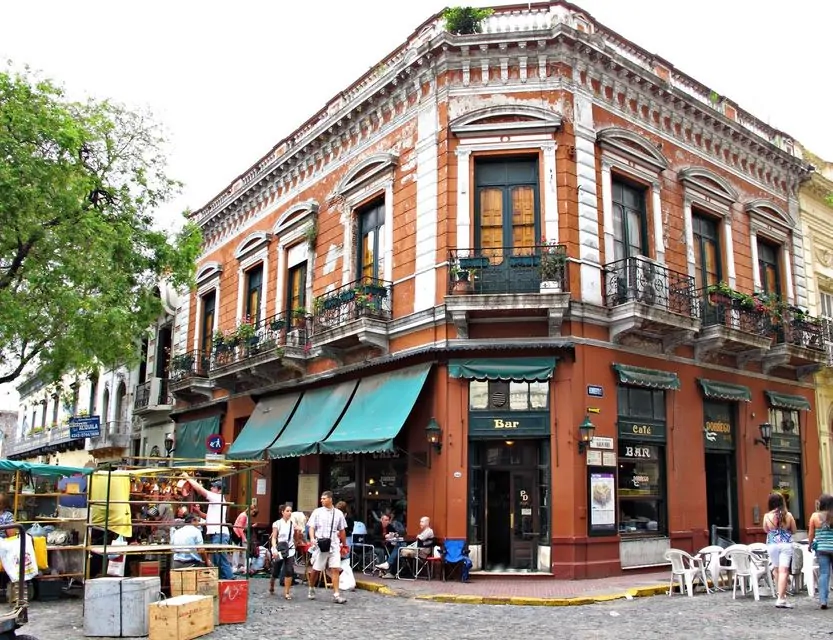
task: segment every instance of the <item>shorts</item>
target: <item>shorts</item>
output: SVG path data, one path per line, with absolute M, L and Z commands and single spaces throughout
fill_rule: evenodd
M 282 575 L 284 579 L 288 577 L 294 577 L 294 556 L 290 556 L 279 560 L 273 560 L 272 567 L 271 576 L 274 580 L 278 578 Z
M 313 553 L 312 562 L 312 569 L 315 571 L 324 571 L 328 565 L 330 569 L 341 568 L 341 558 L 339 549 L 337 545 L 332 545 L 331 551 L 325 554 L 316 549 Z
M 782 542 L 780 543 L 768 544 L 767 547 L 770 561 L 774 567 L 789 569 L 793 553 L 793 547 L 791 542 Z

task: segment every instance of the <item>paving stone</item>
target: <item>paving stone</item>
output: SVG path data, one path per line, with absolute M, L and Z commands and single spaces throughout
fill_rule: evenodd
M 749 596 L 732 600 L 731 593 L 699 594 L 693 598 L 663 595 L 579 606 L 560 607 L 441 603 L 360 591 L 346 592 L 347 605 L 331 603 L 331 592 L 318 590 L 318 600 L 307 601 L 305 586 L 294 587 L 294 600 L 287 602 L 278 594 L 269 596 L 267 580 L 252 580 L 250 584 L 249 618 L 246 624 L 220 626 L 206 640 L 271 640 L 277 638 L 302 638 L 321 625 L 335 625 L 349 636 L 374 635 L 381 628 L 386 640 L 453 638 L 457 640 L 511 636 L 554 637 L 573 640 L 637 638 L 644 640 L 679 638 L 696 638 L 700 640 L 735 638 L 765 639 L 802 638 L 831 638 L 833 630 L 833 609 L 821 612 L 813 599 L 801 596 L 791 600 L 797 607 L 792 610 L 776 609 L 772 598 L 764 597 L 757 603 Z M 81 598 L 33 604 L 30 613 L 31 624 L 20 630 L 41 640 L 80 640 L 84 639 L 82 602 Z

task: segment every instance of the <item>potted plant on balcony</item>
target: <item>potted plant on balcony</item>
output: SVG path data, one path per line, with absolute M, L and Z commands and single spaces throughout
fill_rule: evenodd
M 269 326 L 271 331 L 275 332 L 279 332 L 283 330 L 286 325 L 286 321 L 282 317 L 278 316 L 273 318 L 270 322 Z
M 171 367 L 173 371 L 188 372 L 192 370 L 194 363 L 194 356 L 190 353 L 175 355 L 171 361 Z
M 298 307 L 292 310 L 293 326 L 296 328 L 302 328 L 306 326 L 307 310 L 305 307 Z
M 559 245 L 554 241 L 542 238 L 540 265 L 541 280 L 540 287 L 540 293 L 561 293 L 565 274 L 566 258 L 566 254 L 563 246 Z
M 475 272 L 473 270 L 462 268 L 459 262 L 456 262 L 451 265 L 450 270 L 452 285 L 452 293 L 455 295 L 465 295 L 473 293 L 474 287 Z
M 734 291 L 726 282 L 721 281 L 717 284 L 710 285 L 707 287 L 707 291 L 710 303 L 717 305 L 730 305 L 733 297 Z
M 377 297 L 382 298 L 387 296 L 387 291 L 386 287 L 381 284 L 377 281 L 374 280 L 366 284 L 361 287 L 361 291 L 366 294 Z

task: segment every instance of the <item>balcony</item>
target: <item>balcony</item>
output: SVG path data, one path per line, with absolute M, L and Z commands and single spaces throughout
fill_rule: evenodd
M 549 337 L 560 337 L 562 321 L 570 300 L 566 246 L 549 244 L 523 247 L 494 247 L 486 249 L 459 249 L 449 252 L 449 278 L 445 305 L 460 338 L 468 338 L 470 324 L 487 320 L 539 320 L 546 323 Z
M 794 307 L 787 307 L 773 323 L 774 344 L 763 360 L 763 372 L 768 373 L 777 368 L 794 369 L 799 378 L 812 374 L 828 363 L 827 337 L 828 333 L 827 326 L 822 319 L 813 317 Z
M 32 431 L 19 438 L 10 437 L 5 443 L 4 450 L 6 457 L 22 459 L 47 452 L 68 450 L 73 443 L 83 444 L 83 439 L 71 439 L 69 425 L 60 425 L 49 428 L 38 428 L 38 431 Z
M 137 385 L 134 396 L 134 414 L 152 420 L 156 417 L 171 413 L 175 400 L 170 390 L 168 378 L 153 377 L 141 384 Z
M 214 382 L 209 380 L 210 356 L 198 350 L 194 350 L 174 356 L 171 361 L 169 373 L 169 392 L 176 398 L 189 402 L 197 402 L 211 400 L 213 396 Z
M 363 277 L 316 298 L 310 323 L 311 335 L 311 348 L 325 356 L 343 364 L 346 352 L 363 346 L 375 347 L 386 353 L 388 349 L 388 324 L 392 316 L 391 307 L 392 283 L 369 277 Z
M 695 336 L 700 329 L 699 300 L 695 293 L 693 277 L 669 269 L 665 266 L 641 256 L 635 256 L 605 265 L 605 306 L 607 307 L 611 341 L 632 346 L 660 345 L 664 352 L 669 353 L 679 346 L 686 344 L 693 344 Z
M 720 353 L 735 356 L 738 368 L 743 368 L 748 361 L 761 361 L 772 345 L 772 329 L 769 315 L 759 309 L 745 305 L 735 299 L 713 293 L 709 294 L 701 290 L 698 294 L 702 308 L 702 327 L 695 341 L 695 357 L 699 360 L 708 360 Z
M 293 314 L 281 313 L 257 322 L 238 326 L 237 331 L 222 340 L 215 339 L 213 351 L 209 366 L 209 378 L 219 386 L 234 393 L 270 385 L 290 374 L 304 373 L 308 350 L 308 317 Z
M 131 438 L 131 427 L 130 422 L 122 420 L 120 421 L 112 421 L 102 424 L 101 429 L 101 434 L 97 437 L 88 439 L 86 450 L 90 452 L 100 452 L 115 449 L 125 449 L 129 447 Z

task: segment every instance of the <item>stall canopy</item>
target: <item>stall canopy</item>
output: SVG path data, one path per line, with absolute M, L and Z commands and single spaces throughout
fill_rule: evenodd
M 740 402 L 740 401 L 751 402 L 751 392 L 749 388 L 745 386 L 713 380 L 704 379 L 700 378 L 699 382 L 702 388 L 704 395 L 708 398 Z
M 453 378 L 463 378 L 481 380 L 504 380 L 525 381 L 529 382 L 546 380 L 552 377 L 556 362 L 554 357 L 531 357 L 529 358 L 491 358 L 450 360 L 448 366 L 449 375 Z
M 357 380 L 350 380 L 342 383 L 304 392 L 299 404 L 286 427 L 272 445 L 268 447 L 267 453 L 270 458 L 279 458 L 300 456 L 313 454 L 318 452 L 319 443 L 324 440 L 342 416 L 358 384 Z
M 290 419 L 298 405 L 301 397 L 300 393 L 290 394 L 262 399 L 257 405 L 241 432 L 235 439 L 226 454 L 227 459 L 259 459 L 263 453 L 278 437 Z
M 220 415 L 215 415 L 204 418 L 176 424 L 175 437 L 175 458 L 188 459 L 204 459 L 206 454 L 206 441 L 208 436 L 219 433 L 220 425 Z
M 0 472 L 15 472 L 28 473 L 32 475 L 51 477 L 56 477 L 71 476 L 76 474 L 91 475 L 93 468 L 80 468 L 63 466 L 2 459 L 0 462 Z
M 403 427 L 415 404 L 432 365 L 426 364 L 387 373 L 379 374 L 362 379 L 347 409 L 333 432 L 320 443 L 320 453 L 333 454 L 388 452 L 394 450 L 394 439 Z
M 811 404 L 804 396 L 785 394 L 772 391 L 765 391 L 771 407 L 792 410 L 811 410 Z
M 638 386 L 656 389 L 673 390 L 679 390 L 680 386 L 679 378 L 675 372 L 651 369 L 620 364 L 613 364 L 613 369 L 617 372 L 620 383 L 627 385 Z

